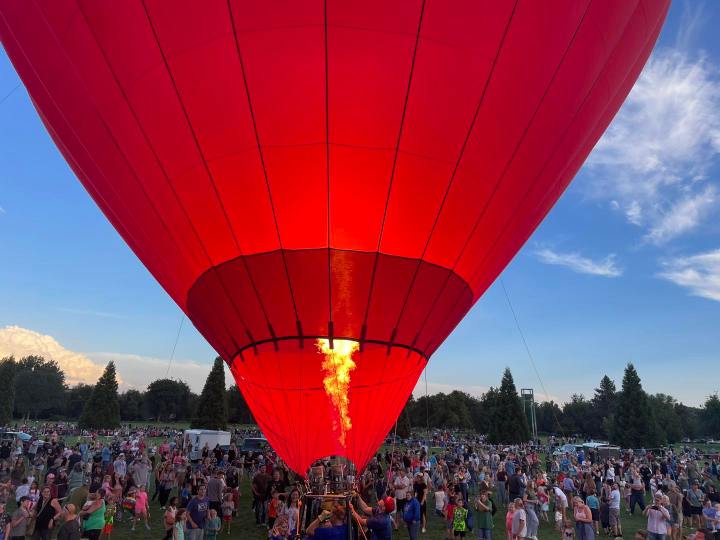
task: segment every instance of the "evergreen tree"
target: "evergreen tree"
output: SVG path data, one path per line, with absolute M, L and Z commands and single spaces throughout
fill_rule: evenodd
M 564 431 L 573 434 L 578 434 L 586 436 L 596 435 L 599 431 L 592 420 L 592 404 L 581 394 L 573 394 L 570 401 L 563 406 L 563 419 Z
M 183 381 L 168 379 L 159 379 L 150 383 L 144 395 L 143 405 L 148 415 L 158 421 L 169 420 L 188 420 L 193 417 L 194 403 L 195 396 L 191 391 L 188 385 Z
M 530 438 L 530 434 L 527 419 L 524 413 L 521 401 L 516 389 L 512 375 L 508 367 L 504 372 L 500 387 L 490 398 L 492 409 L 488 439 L 493 443 L 516 443 L 527 442 Z
M 16 362 L 14 384 L 15 393 L 14 404 L 15 414 L 22 417 L 45 418 L 64 413 L 66 402 L 65 374 L 55 360 L 47 360 L 40 356 L 31 355 L 22 358 Z
M 130 421 L 142 420 L 145 416 L 145 395 L 139 391 L 131 389 L 119 395 L 119 403 L 121 420 Z
M 120 416 L 118 396 L 118 386 L 114 362 L 110 361 L 107 365 L 102 375 L 96 384 L 88 401 L 87 401 L 79 422 L 80 427 L 86 429 L 104 429 L 116 427 L 120 425 Z
M 199 428 L 215 430 L 222 430 L 226 429 L 227 423 L 227 410 L 224 365 L 222 358 L 216 357 L 213 367 L 208 376 L 204 387 L 198 401 L 196 412 L 191 424 L 191 428 Z
M 560 424 L 563 413 L 559 406 L 553 401 L 539 403 L 536 409 L 536 419 L 538 427 L 538 431 L 547 434 L 555 434 L 563 432 L 563 428 Z
M 0 359 L 0 425 L 6 425 L 11 422 L 14 407 L 15 387 L 15 377 L 17 365 L 13 356 Z
M 605 374 L 600 382 L 599 387 L 595 389 L 595 394 L 591 400 L 592 408 L 591 412 L 592 416 L 592 421 L 595 428 L 593 433 L 603 437 L 608 438 L 612 430 L 613 417 L 614 413 L 614 406 L 616 398 L 616 387 L 614 382 Z
M 716 393 L 707 398 L 701 415 L 702 421 L 702 426 L 704 430 L 704 434 L 708 435 L 714 438 L 720 437 L 720 399 Z
M 642 387 L 640 377 L 631 362 L 625 369 L 622 385 L 622 389 L 617 395 L 616 408 L 614 416 L 612 434 L 612 441 L 624 448 L 631 448 L 652 447 L 659 443 L 663 437 L 660 433 L 647 396 Z
M 229 421 L 235 424 L 256 424 L 254 417 L 245 399 L 237 385 L 233 385 L 226 392 L 228 408 L 228 421 Z
M 82 383 L 68 389 L 66 393 L 66 399 L 65 416 L 70 419 L 76 419 L 80 418 L 84 411 L 87 403 L 89 402 L 94 390 L 94 385 L 90 385 Z

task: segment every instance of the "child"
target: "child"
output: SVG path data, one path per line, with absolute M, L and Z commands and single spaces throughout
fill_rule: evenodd
M 509 504 L 507 508 L 505 519 L 506 532 L 506 536 L 507 540 L 512 540 L 512 523 L 515 509 L 513 504 Z
M 455 497 L 450 497 L 445 509 L 445 516 L 447 523 L 447 534 L 446 539 L 451 539 L 453 536 L 453 524 L 455 508 L 456 508 Z
M 217 536 L 221 529 L 221 521 L 215 509 L 210 509 L 208 514 L 208 518 L 205 525 L 205 531 L 204 536 L 205 540 L 217 540 Z
M 131 522 L 133 522 L 136 502 L 135 495 L 136 491 L 135 488 L 130 488 L 126 496 L 122 502 L 122 510 L 127 513 Z M 120 513 L 118 517 L 118 521 L 120 521 L 122 517 L 122 513 Z
M 467 518 L 468 512 L 466 508 L 464 508 L 464 500 L 462 497 L 458 497 L 456 504 L 457 505 L 454 511 L 453 524 L 453 534 L 454 538 L 464 538 L 467 530 Z
M 224 495 L 221 507 L 222 515 L 222 520 L 225 528 L 228 535 L 230 534 L 231 525 L 234 511 L 235 511 L 235 505 L 232 492 L 231 492 Z
M 132 530 L 135 530 L 135 526 L 141 517 L 144 519 L 146 529 L 150 531 L 149 518 L 149 501 L 147 493 L 145 490 L 145 486 L 139 486 L 137 493 L 135 495 L 135 510 L 132 525 Z
M 561 540 L 574 540 L 575 536 L 575 532 L 574 528 L 572 524 L 569 520 L 565 520 L 563 523 L 562 533 Z
M 540 518 L 546 522 L 550 521 L 549 520 L 548 514 L 549 508 L 549 497 L 545 491 L 544 487 L 538 487 L 537 494 L 538 499 L 540 504 Z
M 175 518 L 175 523 L 173 529 L 172 540 L 184 540 L 184 531 L 187 518 L 187 514 L 186 509 L 182 508 L 177 510 Z
M 286 515 L 280 515 L 277 519 L 274 526 L 269 533 L 269 540 L 287 540 L 289 531 L 288 523 Z
M 268 505 L 268 526 L 271 530 L 274 525 L 274 523 L 278 516 L 281 504 L 277 490 L 273 489 L 271 493 L 271 499 Z
M 115 499 L 111 494 L 106 499 L 106 508 L 104 518 L 104 525 L 100 537 L 105 539 L 110 540 L 114 523 L 115 516 L 117 509 L 117 505 Z

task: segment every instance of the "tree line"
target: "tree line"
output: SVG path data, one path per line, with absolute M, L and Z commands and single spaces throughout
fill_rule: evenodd
M 17 420 L 41 419 L 55 421 L 79 421 L 82 427 L 99 428 L 113 428 L 121 422 L 146 421 L 162 422 L 179 421 L 191 422 L 193 426 L 209 429 L 224 428 L 228 423 L 251 424 L 255 421 L 239 389 L 234 385 L 226 389 L 222 359 L 216 358 L 201 395 L 193 393 L 185 381 L 167 378 L 152 381 L 144 392 L 132 389 L 119 393 L 114 362 L 110 362 L 95 385 L 79 384 L 71 387 L 66 384 L 65 375 L 57 362 L 38 356 L 28 356 L 18 359 L 8 357 L 0 359 L 0 425 L 8 425 Z
M 624 372 L 621 388 L 617 389 L 614 381 L 606 375 L 601 379 L 591 399 L 581 394 L 573 394 L 568 402 L 563 404 L 547 401 L 535 404 L 536 421 L 539 433 L 602 439 L 626 448 L 655 447 L 679 442 L 686 438 L 695 439 L 704 437 L 720 439 L 720 400 L 717 394 L 709 396 L 702 407 L 687 406 L 666 394 L 649 394 L 643 389 L 639 375 L 632 364 L 628 364 Z M 524 408 L 514 384 L 510 370 L 506 369 L 499 387 L 490 389 L 478 399 L 458 390 L 448 394 L 440 393 L 409 400 L 399 418 L 397 429 L 399 434 L 406 436 L 414 429 L 443 428 L 465 429 L 487 434 L 490 441 L 508 443 L 528 441 L 529 437 L 529 405 Z
M 224 429 L 227 424 L 254 424 L 255 420 L 237 385 L 226 389 L 222 358 L 216 358 L 200 396 L 194 393 L 185 381 L 167 378 L 152 381 L 145 391 L 131 390 L 119 393 L 114 364 L 110 361 L 96 385 L 81 384 L 71 387 L 66 384 L 64 372 L 55 361 L 38 356 L 28 356 L 17 360 L 11 357 L 0 359 L 0 425 L 8 425 L 15 419 L 79 420 L 80 426 L 94 428 L 113 428 L 121 422 L 146 421 L 164 422 L 190 421 L 192 426 L 210 429 Z M 652 447 L 700 437 L 720 438 L 720 400 L 716 394 L 709 396 L 702 407 L 687 406 L 666 394 L 649 394 L 644 391 L 639 375 L 632 364 L 627 364 L 620 390 L 607 375 L 601 379 L 591 399 L 576 393 L 563 405 L 548 401 L 535 404 L 537 427 L 541 434 L 572 435 L 604 439 L 624 447 Z M 530 438 L 528 406 L 523 407 L 510 370 L 506 369 L 498 388 L 492 387 L 479 398 L 457 391 L 409 399 L 397 421 L 397 434 L 407 438 L 412 430 L 440 428 L 465 429 L 486 434 L 491 442 L 513 443 L 526 441 Z

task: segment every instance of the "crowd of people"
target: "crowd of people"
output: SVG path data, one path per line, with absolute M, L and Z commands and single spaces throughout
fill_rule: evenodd
M 258 528 L 272 540 L 293 540 L 306 537 L 314 540 L 347 539 L 349 523 L 353 537 L 389 540 L 396 534 L 416 540 L 441 522 L 447 539 L 475 536 L 480 540 L 493 540 L 495 526 L 504 527 L 507 540 L 538 540 L 538 531 L 544 522 L 563 540 L 594 540 L 599 536 L 630 538 L 622 523 L 628 514 L 643 513 L 647 527 L 631 533 L 636 540 L 709 540 L 720 533 L 720 495 L 717 491 L 718 457 L 704 457 L 691 448 L 629 451 L 611 457 L 595 451 L 559 452 L 559 441 L 544 445 L 488 445 L 479 436 L 418 441 L 377 454 L 358 477 L 351 465 L 343 470 L 343 488 L 312 498 L 310 481 L 294 474 L 269 448 L 259 453 L 242 454 L 235 443 L 225 448 L 202 448 L 200 461 L 190 462 L 181 431 L 165 430 L 148 445 L 145 431 L 129 430 L 103 436 L 75 437 L 73 444 L 65 444 L 66 434 L 51 428 L 28 443 L 19 439 L 0 443 L 0 540 L 19 539 L 29 536 L 34 540 L 110 539 L 118 526 L 153 529 L 151 514 L 162 517 L 162 529 L 156 533 L 165 540 L 213 540 L 231 533 L 239 511 L 252 511 Z M 338 462 L 330 459 L 316 463 L 309 474 L 331 479 Z M 242 500 L 241 484 L 250 486 Z M 258 435 L 250 431 L 239 436 Z

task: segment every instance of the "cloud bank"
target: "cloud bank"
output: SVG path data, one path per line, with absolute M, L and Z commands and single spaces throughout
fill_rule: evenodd
M 65 374 L 67 384 L 72 385 L 80 383 L 95 384 L 97 380 L 102 374 L 104 366 L 93 361 L 83 354 L 66 349 L 52 336 L 41 334 L 37 332 L 17 326 L 8 326 L 0 329 L 0 358 L 13 355 L 17 359 L 25 356 L 36 355 L 56 361 Z
M 708 176 L 720 153 L 720 75 L 717 68 L 702 55 L 693 58 L 681 49 L 665 49 L 654 53 L 617 116 L 590 156 L 588 162 L 593 181 L 590 190 L 592 196 L 610 201 L 611 207 L 623 213 L 628 222 L 643 228 L 645 242 L 662 245 L 697 228 L 713 213 L 717 206 L 718 188 Z
M 109 361 L 114 361 L 116 365 L 120 390 L 135 389 L 144 390 L 151 381 L 166 377 L 184 380 L 196 394 L 201 391 L 212 365 L 209 359 L 207 363 L 177 360 L 169 364 L 168 359 L 155 358 L 132 354 L 108 352 L 95 352 L 83 353 L 70 350 L 61 345 L 54 337 L 17 326 L 8 326 L 0 329 L 0 358 L 13 355 L 17 358 L 30 355 L 37 355 L 56 361 L 65 373 L 67 384 L 71 386 L 81 383 L 95 384 Z M 231 384 L 233 379 L 226 366 L 226 383 Z

